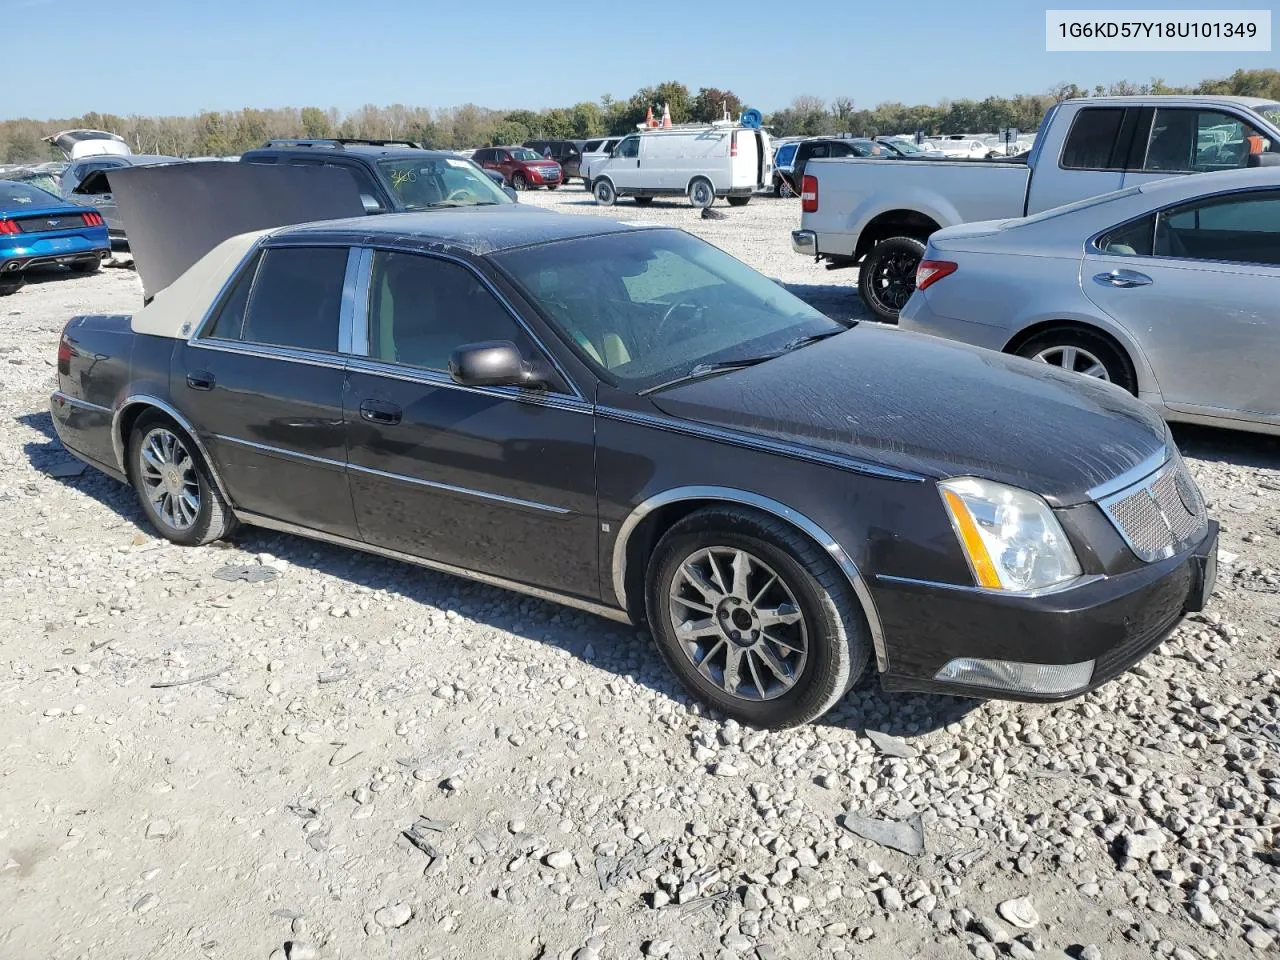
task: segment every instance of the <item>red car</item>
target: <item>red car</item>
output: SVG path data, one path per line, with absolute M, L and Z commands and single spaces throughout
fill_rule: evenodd
M 472 161 L 486 169 L 499 171 L 508 183 L 518 191 L 545 185 L 550 191 L 558 188 L 564 178 L 560 164 L 551 158 L 541 156 L 529 148 L 517 146 L 487 148 L 477 150 L 472 157 Z

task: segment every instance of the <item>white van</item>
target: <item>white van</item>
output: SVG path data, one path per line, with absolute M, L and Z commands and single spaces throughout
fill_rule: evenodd
M 732 206 L 746 205 L 754 192 L 772 185 L 772 149 L 769 134 L 763 129 L 747 127 L 727 120 L 710 124 L 684 124 L 666 129 L 645 130 L 624 137 L 607 158 L 591 165 L 591 188 L 598 204 L 612 205 L 620 195 L 633 197 L 638 204 L 648 204 L 656 196 L 685 194 L 696 208 L 710 207 L 717 197 L 726 197 Z

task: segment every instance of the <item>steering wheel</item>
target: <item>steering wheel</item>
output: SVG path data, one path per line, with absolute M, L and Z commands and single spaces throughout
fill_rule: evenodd
M 449 193 L 446 198 L 446 202 L 449 202 L 457 200 L 465 200 L 472 197 L 472 193 L 468 190 L 464 188 L 458 188 Z
M 653 337 L 654 342 L 659 343 L 663 342 L 663 335 L 672 324 L 673 318 L 682 310 L 689 311 L 685 318 L 685 322 L 698 319 L 705 310 L 705 306 L 683 302 L 675 302 L 665 312 L 654 328 Z

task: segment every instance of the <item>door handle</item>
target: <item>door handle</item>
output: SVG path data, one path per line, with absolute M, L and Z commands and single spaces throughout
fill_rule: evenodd
M 370 422 L 387 425 L 400 424 L 403 412 L 402 408 L 395 404 L 379 400 L 367 399 L 362 401 L 359 408 L 361 417 Z
M 189 388 L 197 390 L 207 391 L 212 390 L 216 382 L 215 374 L 205 371 L 195 371 L 187 373 L 186 381 Z
M 1151 277 L 1133 270 L 1123 269 L 1118 269 L 1107 273 L 1097 274 L 1093 278 L 1096 283 L 1121 288 L 1130 288 L 1148 285 L 1153 282 Z

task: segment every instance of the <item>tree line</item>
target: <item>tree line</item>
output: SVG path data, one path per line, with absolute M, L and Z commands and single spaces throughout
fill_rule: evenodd
M 522 142 L 530 138 L 561 137 L 578 139 L 629 132 L 645 119 L 648 109 L 669 104 L 673 122 L 713 121 L 726 113 L 736 120 L 745 105 L 732 90 L 705 87 L 693 92 L 680 82 L 670 81 L 643 88 L 624 101 L 609 97 L 538 111 L 493 109 L 472 104 L 440 109 L 393 104 L 389 106 L 366 105 L 348 113 L 313 106 L 202 112 L 193 116 L 120 116 L 92 112 L 79 117 L 44 120 L 21 119 L 0 121 L 0 162 L 23 163 L 61 158 L 57 150 L 40 139 L 65 128 L 84 127 L 109 130 L 123 136 L 134 152 L 189 157 L 235 155 L 275 138 L 349 137 L 410 140 L 436 149 L 460 149 Z M 766 115 L 765 121 L 774 136 L 815 135 L 846 133 L 863 136 L 921 131 L 927 134 L 995 132 L 1008 127 L 1034 131 L 1048 108 L 1060 100 L 1080 96 L 1167 93 L 1224 94 L 1258 96 L 1280 101 L 1280 69 L 1238 70 L 1227 78 L 1206 80 L 1191 87 L 1174 87 L 1157 78 L 1140 85 L 1125 82 L 1088 88 L 1064 83 L 1045 93 L 942 101 L 933 105 L 890 102 L 859 110 L 850 96 L 829 101 L 810 96 L 797 97 L 786 107 Z

